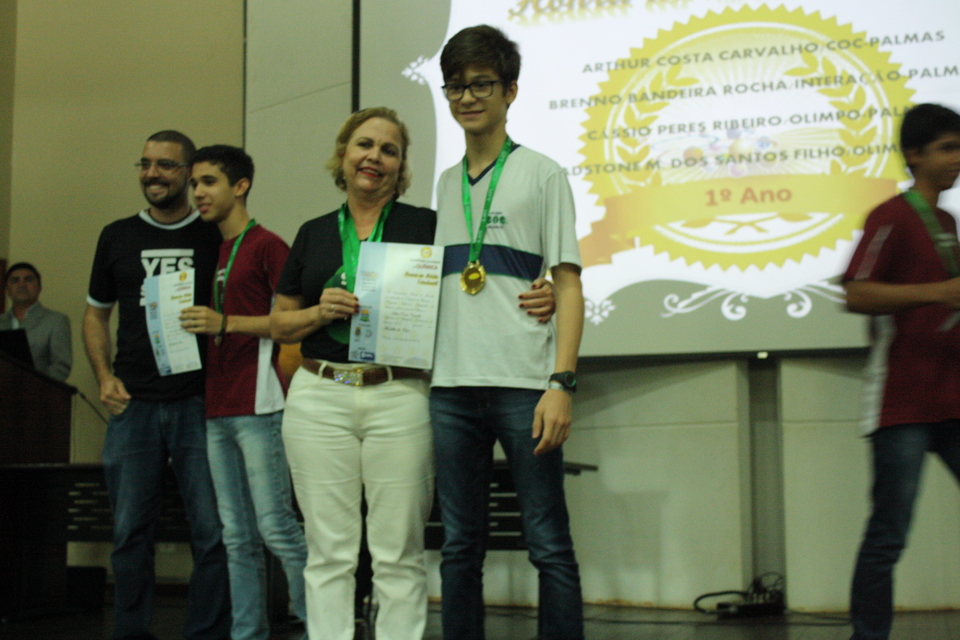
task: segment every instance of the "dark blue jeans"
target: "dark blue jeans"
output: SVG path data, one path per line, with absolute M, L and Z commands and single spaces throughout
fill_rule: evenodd
M 436 482 L 445 534 L 441 560 L 443 636 L 447 640 L 481 640 L 485 637 L 482 575 L 489 521 L 488 506 L 494 441 L 499 440 L 508 458 L 518 495 L 523 528 L 530 560 L 539 572 L 539 637 L 544 640 L 581 640 L 583 636 L 583 610 L 578 566 L 574 554 L 563 487 L 564 479 L 562 452 L 560 448 L 539 456 L 532 455 L 537 442 L 532 437 L 533 414 L 543 391 L 509 388 L 463 387 L 454 388 L 434 387 L 430 395 L 430 412 L 435 436 Z
M 115 640 L 154 638 L 149 629 L 154 597 L 154 541 L 160 510 L 164 469 L 171 460 L 190 525 L 194 566 L 190 581 L 183 635 L 189 640 L 225 640 L 229 638 L 231 621 L 226 552 L 221 537 L 221 526 L 207 458 L 207 444 L 203 401 L 200 395 L 171 401 L 132 400 L 126 410 L 109 420 L 103 455 L 106 479 L 114 521 L 114 548 L 111 558 L 115 581 Z
M 905 546 L 911 522 L 926 452 L 937 453 L 956 478 L 960 479 L 960 422 L 952 421 L 943 423 L 902 425 L 881 428 L 871 436 L 873 457 L 872 511 L 857 559 L 851 590 L 851 619 L 854 629 L 853 640 L 885 640 L 889 637 L 893 615 L 893 570 Z

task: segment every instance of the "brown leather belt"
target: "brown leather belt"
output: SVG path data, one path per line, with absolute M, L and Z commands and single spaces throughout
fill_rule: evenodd
M 347 368 L 329 366 L 323 367 L 320 361 L 309 358 L 304 358 L 300 367 L 312 373 L 345 385 L 356 386 L 367 386 L 380 384 L 388 381 L 391 377 L 388 371 L 388 367 L 383 366 L 369 367 L 357 367 Z M 392 380 L 413 378 L 428 381 L 430 376 L 426 371 L 403 367 L 389 367 L 392 372 Z

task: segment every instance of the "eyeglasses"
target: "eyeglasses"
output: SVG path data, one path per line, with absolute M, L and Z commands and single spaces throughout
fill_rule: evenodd
M 134 167 L 139 170 L 144 172 L 149 170 L 154 164 L 159 171 L 167 173 L 171 172 L 180 167 L 186 167 L 190 166 L 190 163 L 184 162 L 178 162 L 167 159 L 161 159 L 153 162 L 149 160 L 144 159 L 135 163 Z
M 463 97 L 465 90 L 469 89 L 473 98 L 485 98 L 491 96 L 493 92 L 493 86 L 497 83 L 502 83 L 502 80 L 480 80 L 468 84 L 450 83 L 441 86 L 448 101 L 458 101 Z

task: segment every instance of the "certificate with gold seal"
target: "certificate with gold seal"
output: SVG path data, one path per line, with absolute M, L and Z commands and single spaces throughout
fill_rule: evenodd
M 439 303 L 441 274 L 444 248 L 440 246 L 380 242 L 382 243 L 361 243 L 355 291 L 359 301 L 360 311 L 351 319 L 349 353 L 350 361 L 426 369 L 432 368 Z

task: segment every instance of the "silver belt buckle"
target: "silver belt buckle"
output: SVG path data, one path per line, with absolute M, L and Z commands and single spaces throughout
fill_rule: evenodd
M 333 380 L 338 383 L 351 386 L 362 386 L 363 382 L 363 369 L 359 368 L 352 369 L 335 369 L 333 375 Z

